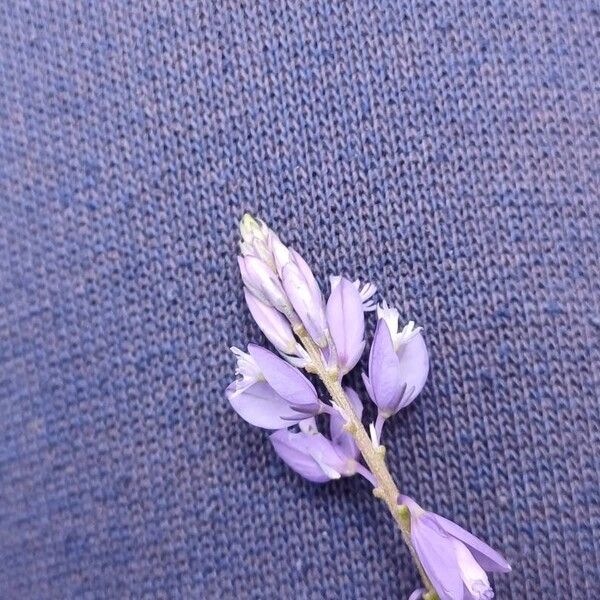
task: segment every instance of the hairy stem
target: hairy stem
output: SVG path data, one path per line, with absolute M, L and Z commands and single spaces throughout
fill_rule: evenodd
M 319 349 L 303 327 L 297 327 L 296 333 L 302 342 L 311 359 L 314 370 L 326 387 L 334 403 L 341 408 L 348 419 L 345 428 L 353 437 L 365 461 L 376 481 L 374 485 L 373 494 L 385 502 L 401 532 L 403 539 L 407 546 L 416 565 L 427 592 L 424 597 L 428 600 L 438 600 L 438 596 L 425 572 L 412 544 L 410 536 L 410 515 L 407 507 L 398 503 L 399 491 L 387 467 L 385 459 L 385 450 L 384 446 L 375 447 L 360 419 L 356 414 L 349 399 L 343 389 L 337 371 L 331 371 L 324 362 Z

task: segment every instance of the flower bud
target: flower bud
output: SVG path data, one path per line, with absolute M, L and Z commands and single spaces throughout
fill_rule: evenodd
M 314 276 L 306 263 L 298 253 L 284 245 L 276 234 L 269 229 L 264 223 L 255 219 L 246 213 L 239 224 L 242 237 L 241 249 L 243 257 L 239 259 L 243 280 L 250 292 L 261 302 L 282 312 L 294 327 L 302 323 L 317 345 L 325 349 L 329 339 L 323 296 Z
M 249 213 L 245 213 L 240 222 L 240 231 L 243 241 L 247 244 L 252 245 L 255 240 L 261 240 L 266 242 L 268 228 L 263 222 L 255 219 Z
M 292 310 L 290 303 L 276 274 L 258 257 L 249 255 L 244 257 L 238 257 L 238 262 L 243 281 L 247 288 L 260 300 L 268 306 L 272 306 L 285 313 Z
M 267 226 L 261 221 L 256 220 L 250 215 L 246 213 L 240 223 L 240 229 L 242 237 L 242 241 L 240 244 L 240 249 L 243 256 L 253 256 L 265 262 L 269 268 L 275 271 L 275 264 L 274 264 L 271 250 L 269 246 L 269 238 L 270 232 Z
M 301 270 L 295 262 L 287 262 L 282 271 L 282 279 L 283 287 L 292 306 L 315 343 L 323 348 L 327 345 L 328 337 L 323 297 L 317 287 L 317 294 L 306 280 Z
M 277 349 L 285 354 L 295 354 L 297 344 L 293 333 L 289 323 L 281 313 L 276 309 L 267 305 L 254 296 L 249 290 L 245 290 L 244 292 L 247 305 L 255 321 L 264 334 Z
M 326 313 L 328 326 L 337 351 L 337 362 L 342 374 L 346 374 L 356 365 L 362 354 L 365 346 L 364 333 L 364 306 L 358 287 L 347 279 L 342 277 L 331 277 L 332 290 L 326 306 Z

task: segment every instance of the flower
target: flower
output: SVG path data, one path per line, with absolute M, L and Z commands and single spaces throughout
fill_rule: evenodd
M 276 266 L 281 282 L 290 302 L 306 329 L 317 345 L 323 348 L 327 345 L 327 326 L 324 301 L 322 293 L 311 270 L 301 256 L 296 252 L 285 247 L 281 242 L 278 237 L 273 234 L 271 245 Z
M 285 354 L 297 354 L 298 350 L 298 346 L 290 325 L 288 321 L 281 312 L 270 306 L 262 302 L 247 289 L 244 292 L 246 303 L 256 323 L 270 342 L 281 352 Z
M 303 431 L 295 433 L 288 430 L 279 430 L 270 435 L 270 439 L 276 452 L 285 463 L 295 471 L 308 480 L 317 483 L 321 483 L 344 476 L 350 476 L 356 473 L 356 462 L 354 458 L 345 454 L 343 447 L 337 445 L 320 433 L 307 433 Z
M 408 508 L 410 513 L 411 531 L 411 541 L 416 553 L 441 600 L 491 600 L 494 596 L 486 572 L 508 572 L 512 569 L 508 563 L 499 553 L 470 533 L 449 520 L 434 513 L 424 511 L 411 497 L 400 495 L 399 501 Z
M 269 269 L 268 265 L 260 259 L 254 256 L 247 256 L 245 257 L 238 257 L 238 263 L 243 282 L 248 290 L 257 298 L 267 306 L 272 306 L 284 314 L 291 315 L 293 310 L 280 281 L 276 273 Z
M 345 278 L 340 276 L 331 278 L 331 292 L 326 307 L 326 314 L 329 330 L 334 343 L 337 355 L 337 362 L 341 375 L 348 373 L 360 359 L 365 346 L 364 334 L 365 328 L 364 310 L 363 301 L 357 286 Z
M 379 318 L 369 356 L 369 376 L 363 375 L 363 379 L 370 397 L 378 407 L 381 418 L 387 418 L 410 404 L 423 389 L 429 370 L 429 356 L 420 329 L 415 327 L 412 321 L 398 333 L 398 310 L 389 308 L 385 303 L 377 309 Z
M 359 451 L 352 437 L 344 428 L 346 417 L 341 412 L 333 411 L 330 415 L 329 438 L 318 432 L 315 419 L 309 418 L 299 423 L 300 431 L 296 432 L 280 430 L 271 434 L 270 439 L 276 452 L 284 462 L 300 475 L 313 482 L 321 483 L 344 476 L 351 476 L 359 472 L 372 482 L 372 475 L 364 466 L 358 463 Z M 361 418 L 363 409 L 361 401 L 353 389 L 346 387 L 344 389 L 358 418 Z
M 236 374 L 242 376 L 229 385 L 226 391 L 227 398 L 236 412 L 250 424 L 267 429 L 280 429 L 288 427 L 320 412 L 323 407 L 312 384 L 299 370 L 269 351 L 259 346 L 250 343 L 247 354 L 236 348 L 231 349 L 238 358 Z

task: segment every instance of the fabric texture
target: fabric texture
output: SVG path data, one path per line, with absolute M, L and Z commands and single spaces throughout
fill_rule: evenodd
M 595 2 L 452 0 L 252 2 L 11 0 L 0 5 L 0 597 L 4 599 L 105 598 L 214 598 L 405 599 L 419 580 L 386 509 L 357 477 L 319 487 L 303 481 L 278 460 L 264 433 L 242 422 L 223 396 L 236 364 L 227 347 L 263 340 L 245 308 L 235 260 L 239 219 L 246 209 L 264 219 L 313 266 L 323 286 L 331 273 L 374 281 L 390 303 L 421 325 L 431 354 L 431 373 L 420 399 L 388 423 L 383 437 L 399 488 L 429 509 L 455 520 L 505 554 L 514 572 L 495 578 L 496 598 L 594 598 L 600 593 L 599 242 L 600 9 Z M 357 373 L 353 381 L 366 397 Z

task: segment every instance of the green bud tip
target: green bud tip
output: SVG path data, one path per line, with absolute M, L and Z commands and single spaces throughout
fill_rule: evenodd
M 245 213 L 242 218 L 240 222 L 240 229 L 241 235 L 244 241 L 251 242 L 254 237 L 261 233 L 261 227 L 258 221 L 249 213 Z

